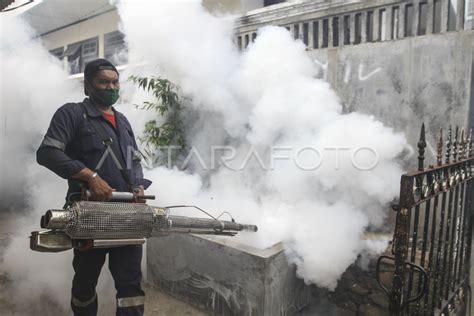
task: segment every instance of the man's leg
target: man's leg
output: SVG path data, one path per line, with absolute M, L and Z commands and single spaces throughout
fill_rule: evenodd
M 75 316 L 93 316 L 97 314 L 98 302 L 97 295 L 95 290 L 100 272 L 105 260 L 107 250 L 103 249 L 93 249 L 86 251 L 79 251 L 74 248 L 74 253 L 73 266 L 75 273 L 73 280 L 72 289 L 71 306 Z
M 109 256 L 109 267 L 114 280 L 117 293 L 117 307 L 116 316 L 141 316 L 144 312 L 144 292 L 141 287 L 141 273 L 142 245 L 137 246 L 127 246 L 110 249 Z

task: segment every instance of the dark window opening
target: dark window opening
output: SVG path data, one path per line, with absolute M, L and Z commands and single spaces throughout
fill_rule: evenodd
M 253 32 L 255 33 L 252 33 L 252 42 L 256 42 L 255 41 L 257 37 L 257 33 Z
M 297 23 L 295 26 L 294 24 L 294 30 L 293 35 L 294 39 L 298 39 L 300 35 L 300 31 L 299 26 Z
M 354 43 L 357 44 L 361 43 L 361 34 L 362 26 L 361 13 L 359 13 L 355 15 L 355 36 Z
M 393 39 L 397 39 L 399 36 L 399 7 L 393 7 L 392 12 L 392 21 L 391 30 L 392 28 L 391 34 L 391 38 Z
M 433 33 L 440 33 L 441 31 L 441 18 L 442 4 L 442 0 L 435 0 L 434 4 L 433 23 Z
M 343 31 L 344 41 L 344 45 L 349 45 L 350 43 L 350 16 L 348 15 L 343 17 L 344 21 L 343 25 L 344 29 Z
M 104 58 L 110 61 L 115 65 L 121 65 L 126 64 L 128 60 L 127 51 L 124 38 L 124 34 L 118 31 L 113 32 L 104 35 Z
M 427 24 L 428 6 L 427 2 L 421 2 L 419 5 L 419 15 L 418 22 L 417 35 L 424 35 L 426 34 Z
M 312 33 L 313 39 L 313 48 L 319 48 L 319 23 L 318 21 L 314 21 L 313 24 L 313 35 Z
M 268 6 L 280 3 L 286 2 L 286 0 L 264 0 L 264 7 L 267 6 Z
M 324 19 L 323 22 L 322 30 L 323 32 L 322 37 L 323 35 L 322 42 L 322 48 L 326 48 L 328 47 L 329 31 L 329 24 L 328 19 Z
M 308 23 L 304 23 L 303 26 L 303 41 L 306 46 L 308 46 L 309 42 L 308 43 L 309 37 L 309 27 Z
M 405 10 L 405 27 L 404 29 L 405 37 L 412 36 L 414 35 L 412 31 L 413 21 L 413 5 L 406 5 Z
M 332 26 L 333 34 L 332 32 L 333 47 L 335 47 L 339 46 L 339 19 L 338 17 L 334 17 L 332 20 Z
M 242 48 L 242 36 L 238 36 L 237 39 L 237 45 L 239 50 L 243 49 Z
M 367 41 L 370 42 L 372 42 L 374 37 L 373 36 L 373 29 L 374 19 L 374 15 L 373 11 L 369 11 L 367 12 L 366 31 Z
M 249 36 L 247 33 L 244 38 L 245 38 L 244 43 L 244 48 L 247 48 L 249 44 Z

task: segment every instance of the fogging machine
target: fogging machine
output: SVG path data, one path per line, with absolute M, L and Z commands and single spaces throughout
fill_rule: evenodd
M 113 192 L 111 202 L 76 201 L 65 209 L 49 209 L 41 219 L 41 228 L 46 230 L 32 232 L 30 238 L 30 248 L 35 251 L 44 252 L 60 252 L 75 248 L 81 250 L 85 250 L 93 248 L 105 248 L 129 245 L 143 244 L 146 238 L 163 236 L 174 233 L 197 234 L 206 234 L 232 236 L 241 231 L 257 232 L 257 226 L 237 223 L 233 218 L 229 221 L 219 220 L 220 216 L 216 218 L 196 206 L 181 205 L 164 207 L 157 207 L 139 203 L 127 203 L 123 201 L 133 201 L 137 199 L 154 199 L 154 196 L 139 196 L 133 193 L 123 192 Z M 180 207 L 193 207 L 207 214 L 210 218 L 199 218 L 171 215 L 171 209 Z

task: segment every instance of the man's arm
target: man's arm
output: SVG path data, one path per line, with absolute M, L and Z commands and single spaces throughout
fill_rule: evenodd
M 52 119 L 47 132 L 39 148 L 36 153 L 37 161 L 39 164 L 44 166 L 63 178 L 80 180 L 88 184 L 89 189 L 95 199 L 104 201 L 110 199 L 113 190 L 108 184 L 80 161 L 72 159 L 64 152 L 66 147 L 71 141 L 82 118 L 82 114 L 75 111 L 74 104 L 67 104 L 56 111 Z

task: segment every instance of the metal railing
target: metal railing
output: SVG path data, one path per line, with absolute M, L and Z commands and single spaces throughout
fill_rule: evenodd
M 466 0 L 407 0 L 403 1 L 385 0 L 370 0 L 366 1 L 347 1 L 339 2 L 313 1 L 267 9 L 248 13 L 236 21 L 234 40 L 239 49 L 244 49 L 256 39 L 258 28 L 267 25 L 276 25 L 286 27 L 291 33 L 295 39 L 301 39 L 306 45 L 308 50 L 391 40 L 414 36 L 463 30 L 464 26 Z
M 469 288 L 470 258 L 472 234 L 472 228 L 474 161 L 472 132 L 467 135 L 456 127 L 454 135 L 450 127 L 445 149 L 443 145 L 443 134 L 441 129 L 438 140 L 436 166 L 424 167 L 425 137 L 425 129 L 423 124 L 418 145 L 418 171 L 407 173 L 402 176 L 399 204 L 393 208 L 397 213 L 392 251 L 393 256 L 380 256 L 377 266 L 377 278 L 379 279 L 381 265 L 394 264 L 392 284 L 388 286 L 379 281 L 379 283 L 389 297 L 389 307 L 392 315 L 453 315 L 465 312 L 467 292 Z M 443 148 L 445 153 L 443 158 Z

